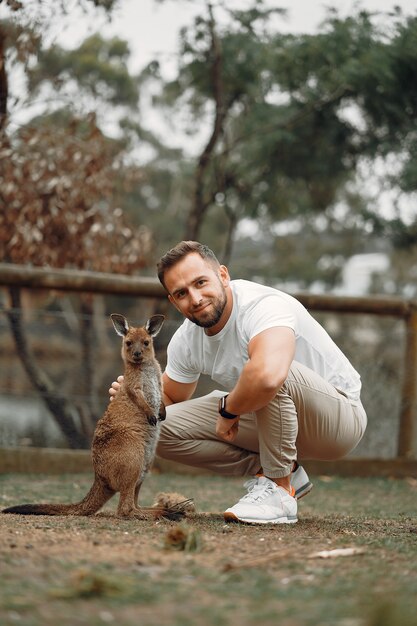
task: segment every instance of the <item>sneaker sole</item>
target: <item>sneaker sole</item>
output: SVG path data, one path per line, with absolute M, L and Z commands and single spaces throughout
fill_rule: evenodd
M 295 493 L 295 498 L 298 500 L 302 498 L 310 493 L 313 487 L 313 485 L 310 481 L 297 490 Z
M 258 525 L 273 524 L 290 524 L 295 523 L 298 521 L 297 517 L 283 517 L 272 520 L 251 520 L 247 519 L 239 518 L 233 513 L 229 512 L 224 512 L 224 518 L 226 523 L 241 523 Z

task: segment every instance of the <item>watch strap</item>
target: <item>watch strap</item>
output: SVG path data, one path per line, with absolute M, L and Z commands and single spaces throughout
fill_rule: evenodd
M 234 419 L 238 417 L 238 415 L 234 414 L 231 413 L 226 410 L 226 400 L 228 396 L 227 394 L 226 396 L 222 396 L 219 400 L 219 406 L 218 411 L 221 416 L 227 419 Z

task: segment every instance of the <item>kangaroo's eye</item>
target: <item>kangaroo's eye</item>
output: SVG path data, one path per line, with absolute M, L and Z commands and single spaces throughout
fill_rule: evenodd
M 147 346 L 145 347 L 149 346 L 149 343 L 151 343 L 147 340 L 144 341 L 144 346 Z
M 129 347 L 132 345 L 132 341 L 128 340 L 126 342 L 126 346 Z

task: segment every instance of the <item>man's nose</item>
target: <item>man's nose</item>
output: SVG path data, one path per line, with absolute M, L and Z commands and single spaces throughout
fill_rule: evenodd
M 191 289 L 189 293 L 190 293 L 191 301 L 193 306 L 195 306 L 199 304 L 202 301 L 202 297 L 200 292 L 199 291 L 195 289 Z

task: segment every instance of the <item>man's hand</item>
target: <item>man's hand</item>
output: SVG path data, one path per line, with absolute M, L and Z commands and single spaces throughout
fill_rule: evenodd
M 117 379 L 117 381 L 112 382 L 110 389 L 109 388 L 110 401 L 113 401 L 117 395 L 117 394 L 120 390 L 121 387 L 124 380 L 124 378 L 121 374 Z
M 226 441 L 232 442 L 236 437 L 238 432 L 239 424 L 239 416 L 232 420 L 232 419 L 223 418 L 220 414 L 217 419 L 216 429 L 216 433 L 218 436 Z

